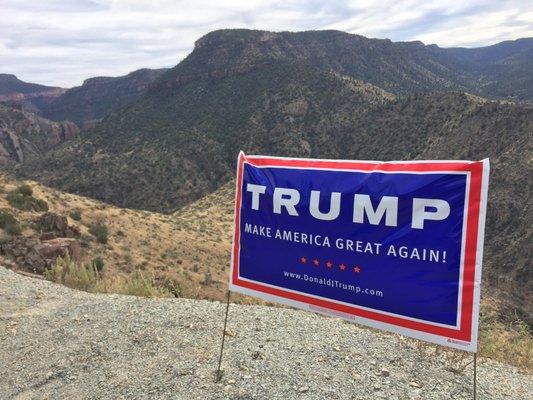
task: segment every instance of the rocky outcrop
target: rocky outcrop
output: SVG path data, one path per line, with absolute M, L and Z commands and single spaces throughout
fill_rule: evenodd
M 52 99 L 57 97 L 64 93 L 67 89 L 58 88 L 54 88 L 48 90 L 35 92 L 25 93 L 12 93 L 8 94 L 0 95 L 0 102 L 13 102 L 18 103 L 22 101 L 39 97 L 43 97 Z
M 52 148 L 67 140 L 74 138 L 79 133 L 79 128 L 73 123 L 69 121 L 59 122 L 50 121 L 28 112 L 0 105 L 0 161 L 12 160 L 18 163 L 23 163 L 28 154 L 39 154 Z
M 54 264 L 58 257 L 70 257 L 72 260 L 79 261 L 81 251 L 80 246 L 77 240 L 72 238 L 54 238 L 56 239 L 46 240 L 41 242 L 33 246 L 25 256 L 25 263 L 33 273 L 43 273 L 45 269 L 50 267 Z
M 41 240 L 48 240 L 61 237 L 70 238 L 80 237 L 80 232 L 78 228 L 74 226 L 69 226 L 67 217 L 51 212 L 46 212 L 37 219 L 34 224 L 35 229 L 41 232 Z
M 77 227 L 69 225 L 67 217 L 51 212 L 45 212 L 33 221 L 31 227 L 36 233 L 30 236 L 14 236 L 8 241 L 0 245 L 0 253 L 7 257 L 6 259 L 13 261 L 17 267 L 29 272 L 41 274 L 55 263 L 57 257 L 63 257 L 68 256 L 75 261 L 80 261 L 81 249 L 78 239 L 81 233 Z
M 69 256 L 72 260 L 79 261 L 81 256 L 81 248 L 78 241 L 74 238 L 55 238 L 48 240 L 41 240 L 36 237 L 24 237 L 13 237 L 9 242 L 5 243 L 0 246 L 0 252 L 15 262 L 18 268 L 33 273 L 42 274 L 46 268 L 52 267 L 58 257 L 64 257 Z
M 32 83 L 21 81 L 15 75 L 9 74 L 0 74 L 0 102 L 12 107 L 25 111 L 36 113 L 40 115 L 44 108 L 55 99 L 63 94 L 67 90 L 59 87 L 53 87 Z

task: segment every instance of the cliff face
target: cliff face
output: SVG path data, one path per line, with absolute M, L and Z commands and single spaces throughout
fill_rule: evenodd
M 39 114 L 43 108 L 55 99 L 65 93 L 66 89 L 25 82 L 18 79 L 15 75 L 9 74 L 0 74 L 0 102 L 13 107 Z
M 78 134 L 79 130 L 75 123 L 65 121 L 60 123 L 47 120 L 29 112 L 24 111 L 0 105 L 0 162 L 6 163 L 9 160 L 19 163 L 23 163 L 28 154 L 39 155 L 46 151 L 55 147 L 64 141 L 72 139 Z

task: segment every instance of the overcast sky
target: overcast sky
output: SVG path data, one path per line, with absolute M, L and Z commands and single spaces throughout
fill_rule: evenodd
M 394 41 L 420 40 L 427 44 L 435 43 L 443 47 L 458 46 L 473 47 L 492 44 L 500 41 L 533 36 L 533 0 L 443 0 L 439 1 L 419 0 L 326 0 L 320 1 L 280 0 L 221 0 L 215 1 L 193 0 L 188 1 L 170 0 L 0 0 L 0 72 L 11 73 L 26 81 L 68 87 L 79 85 L 88 77 L 122 75 L 142 67 L 169 67 L 176 64 L 191 51 L 195 40 L 212 30 L 223 28 L 250 28 L 278 31 L 283 30 L 298 31 L 302 30 L 335 29 L 377 38 L 389 38 Z

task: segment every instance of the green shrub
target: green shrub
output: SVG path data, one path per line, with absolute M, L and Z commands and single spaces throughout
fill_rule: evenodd
M 91 261 L 93 262 L 91 262 L 95 269 L 100 272 L 103 270 L 105 264 L 104 263 L 103 259 L 99 256 L 98 256 Z
M 80 221 L 82 217 L 81 215 L 81 211 L 78 209 L 74 209 L 70 211 L 69 215 L 73 220 Z
M 48 204 L 44 200 L 35 198 L 32 196 L 33 192 L 30 186 L 26 185 L 22 185 L 9 192 L 6 197 L 10 205 L 15 208 L 26 211 L 48 211 Z
M 163 283 L 164 288 L 172 295 L 177 298 L 181 297 L 182 291 L 182 290 L 181 286 L 179 282 L 169 278 L 166 278 Z
M 45 270 L 44 275 L 46 279 L 63 284 L 69 287 L 90 292 L 97 291 L 100 280 L 98 272 L 92 264 L 81 265 L 74 262 L 67 256 L 64 258 L 58 257 L 55 264 L 49 269 Z
M 9 235 L 21 235 L 21 228 L 17 220 L 13 215 L 6 211 L 0 211 L 0 227 Z
M 128 282 L 122 290 L 123 294 L 139 296 L 144 297 L 171 297 L 172 295 L 167 289 L 163 288 L 158 288 L 155 284 L 153 279 L 148 277 L 141 271 L 137 269 L 132 275 L 129 279 Z
M 16 190 L 22 195 L 25 196 L 30 197 L 33 195 L 33 191 L 31 187 L 29 185 L 25 184 L 22 184 L 24 185 L 20 185 Z
M 89 233 L 96 237 L 96 238 L 99 243 L 106 244 L 108 241 L 108 229 L 106 225 L 102 222 L 98 222 L 90 225 L 89 226 Z

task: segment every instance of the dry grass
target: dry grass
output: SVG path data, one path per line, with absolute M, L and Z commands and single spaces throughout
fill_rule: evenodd
M 140 271 L 136 271 L 127 279 L 119 278 L 109 275 L 101 276 L 93 262 L 84 264 L 73 262 L 68 256 L 64 258 L 58 257 L 54 265 L 49 269 L 45 270 L 44 277 L 49 280 L 73 288 L 89 292 L 112 293 L 118 293 L 143 297 L 172 297 L 173 294 L 165 288 L 157 286 L 154 279 L 149 272 L 144 273 Z
M 486 298 L 482 303 L 480 320 L 479 341 L 479 353 L 483 356 L 491 358 L 518 366 L 529 371 L 533 371 L 533 336 L 529 326 L 515 313 L 509 312 L 509 308 L 494 299 Z
M 90 292 L 99 292 L 101 287 L 99 275 L 95 267 L 91 264 L 78 264 L 74 262 L 67 256 L 66 258 L 57 257 L 58 258 L 52 268 L 45 270 L 44 275 L 46 279 L 63 284 L 69 287 Z
M 27 181 L 33 190 L 33 196 L 48 202 L 50 212 L 54 212 L 68 217 L 69 224 L 78 227 L 81 232 L 82 256 L 81 265 L 87 264 L 97 257 L 101 257 L 105 265 L 102 277 L 104 287 L 100 291 L 122 292 L 123 282 L 130 282 L 140 271 L 150 277 L 165 295 L 170 292 L 184 297 L 222 300 L 227 287 L 227 269 L 229 265 L 229 250 L 231 238 L 227 223 L 232 220 L 232 212 L 216 212 L 217 204 L 223 197 L 216 194 L 205 200 L 200 209 L 209 209 L 208 215 L 204 212 L 197 218 L 184 213 L 170 215 L 118 208 L 95 200 L 51 189 L 32 181 Z M 20 181 L 11 180 L 4 175 L 0 175 L 0 208 L 14 215 L 19 222 L 24 236 L 34 236 L 39 234 L 32 227 L 32 223 L 42 212 L 18 210 L 9 205 L 6 198 L 6 193 L 20 185 Z M 89 231 L 96 224 L 105 224 L 108 230 L 107 243 L 100 243 Z M 16 267 L 14 260 L 4 259 L 0 260 L 5 265 Z M 70 214 L 75 210 L 74 216 L 81 215 L 81 220 L 73 219 Z M 206 274 L 209 269 L 211 277 L 206 283 Z

